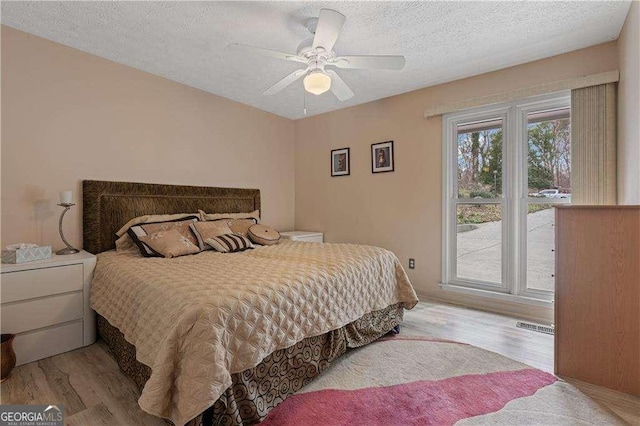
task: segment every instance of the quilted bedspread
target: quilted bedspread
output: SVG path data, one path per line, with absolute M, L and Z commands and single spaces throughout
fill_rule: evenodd
M 324 244 L 286 241 L 274 246 L 262 247 L 240 253 L 224 254 L 211 251 L 171 259 L 149 258 L 111 251 L 99 254 L 91 291 L 91 306 L 122 332 L 126 340 L 136 346 L 136 358 L 153 369 L 138 402 L 143 410 L 154 415 L 170 419 L 177 425 L 183 424 L 212 405 L 231 384 L 231 374 L 254 367 L 272 352 L 291 346 L 305 338 L 322 334 L 341 327 L 372 311 L 398 303 L 409 310 L 416 304 L 417 298 L 405 272 L 394 254 L 381 248 L 350 244 Z

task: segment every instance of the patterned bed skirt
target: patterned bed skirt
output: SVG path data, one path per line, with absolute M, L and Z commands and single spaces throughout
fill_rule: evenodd
M 329 366 L 333 361 L 349 349 L 366 345 L 384 335 L 402 322 L 404 310 L 397 304 L 381 310 L 372 312 L 341 328 L 319 336 L 307 338 L 292 346 L 272 353 L 255 367 L 232 375 L 233 383 L 213 405 L 188 423 L 189 426 L 238 425 L 248 425 L 256 423 L 264 419 L 270 410 L 310 382 Z M 123 334 L 103 317 L 98 314 L 98 332 L 110 349 L 120 368 L 124 374 L 132 378 L 141 391 L 151 374 L 151 368 L 139 362 L 135 356 L 135 347 L 124 339 Z

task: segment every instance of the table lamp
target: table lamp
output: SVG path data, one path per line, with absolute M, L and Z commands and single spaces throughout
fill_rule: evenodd
M 56 252 L 57 255 L 65 255 L 74 254 L 79 252 L 79 250 L 72 247 L 69 243 L 64 236 L 63 231 L 63 219 L 66 213 L 71 207 L 75 205 L 72 201 L 73 197 L 73 191 L 64 191 L 59 193 L 60 199 L 60 204 L 57 205 L 65 208 L 64 209 L 60 217 L 59 222 L 59 230 L 60 236 L 66 247 Z

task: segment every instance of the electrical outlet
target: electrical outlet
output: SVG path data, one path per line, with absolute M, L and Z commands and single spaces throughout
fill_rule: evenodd
M 411 258 L 409 258 L 409 269 L 415 269 L 415 259 Z

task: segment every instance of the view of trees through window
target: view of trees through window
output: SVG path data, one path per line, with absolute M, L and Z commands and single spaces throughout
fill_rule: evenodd
M 570 122 L 567 110 L 530 114 L 528 125 L 528 191 L 530 196 L 545 196 L 551 194 L 570 194 Z M 500 120 L 495 121 L 458 126 L 458 198 L 499 198 L 502 194 L 503 133 Z M 557 190 L 557 192 L 539 193 L 551 189 Z M 478 130 L 466 130 L 476 125 Z
M 458 198 L 496 198 L 502 195 L 502 128 L 500 119 L 495 121 L 476 124 L 482 130 L 472 131 L 466 131 L 467 126 L 459 126 L 458 135 Z
M 529 113 L 527 126 L 528 134 L 528 152 L 527 159 L 528 181 L 528 196 L 538 198 L 558 198 L 571 199 L 570 170 L 570 128 L 569 109 Z M 502 196 L 503 133 L 501 119 L 497 119 L 476 123 L 466 124 L 458 126 L 458 158 L 457 162 L 458 198 L 498 198 Z M 471 203 L 458 213 L 458 223 L 481 223 L 500 220 L 500 213 L 497 208 L 487 207 L 480 209 Z M 539 205 L 529 204 L 529 214 L 540 209 Z
M 541 191 L 552 189 L 558 190 L 557 193 L 553 192 L 543 193 L 543 195 L 550 194 L 570 194 L 570 172 L 571 168 L 570 159 L 570 122 L 568 109 L 543 113 L 529 114 L 528 133 L 528 181 L 529 195 L 536 196 L 541 196 Z

